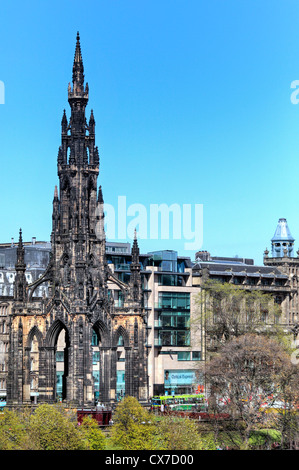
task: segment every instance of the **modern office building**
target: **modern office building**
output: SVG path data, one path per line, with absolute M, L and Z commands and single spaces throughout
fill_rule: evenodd
M 141 272 L 143 295 L 143 307 L 147 315 L 147 337 L 149 389 L 149 395 L 188 393 L 203 389 L 202 377 L 199 373 L 199 361 L 203 360 L 201 345 L 201 337 L 199 332 L 194 336 L 191 327 L 191 319 L 198 288 L 192 286 L 192 263 L 189 257 L 180 257 L 176 251 L 170 250 L 163 250 L 140 255 Z M 130 251 L 125 252 L 125 243 L 122 255 L 111 254 L 111 247 L 108 246 L 106 250 L 108 262 L 111 266 L 115 275 L 124 282 L 128 282 L 130 275 Z M 120 302 L 119 295 L 114 291 L 114 299 L 116 303 Z

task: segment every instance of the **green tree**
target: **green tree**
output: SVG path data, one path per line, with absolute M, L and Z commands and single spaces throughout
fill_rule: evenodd
M 30 448 L 30 445 L 27 432 L 26 425 L 25 415 L 12 410 L 5 410 L 0 419 L 0 450 L 19 450 L 26 449 Z
M 88 447 L 82 433 L 79 431 L 76 419 L 72 416 L 59 405 L 52 405 L 44 404 L 39 406 L 32 415 L 30 419 L 29 428 L 30 438 L 36 449 L 43 450 L 83 450 L 88 449 Z
M 84 417 L 81 425 L 79 428 L 80 432 L 82 435 L 83 439 L 85 439 L 88 446 L 90 450 L 104 450 L 106 447 L 106 439 L 104 434 L 98 426 L 97 422 L 90 416 Z
M 196 421 L 186 418 L 181 418 L 169 416 L 165 416 L 160 419 L 157 425 L 157 432 L 160 437 L 160 441 L 162 444 L 163 449 L 172 451 L 173 450 L 215 450 L 215 445 L 213 440 L 210 435 L 202 436 L 198 430 L 198 425 Z
M 127 395 L 117 406 L 114 417 L 114 423 L 111 433 L 111 441 L 118 449 L 131 450 L 150 450 L 155 449 L 155 428 L 153 418 L 147 410 L 142 407 L 136 398 Z

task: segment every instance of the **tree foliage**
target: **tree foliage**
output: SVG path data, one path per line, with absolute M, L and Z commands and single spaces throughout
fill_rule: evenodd
M 106 439 L 104 434 L 98 426 L 97 422 L 90 416 L 83 417 L 82 423 L 79 429 L 81 434 L 83 438 L 86 442 L 86 446 L 91 450 L 104 450 L 106 447 Z
M 197 313 L 194 317 L 193 322 L 193 328 L 201 327 L 204 322 L 207 337 L 207 347 L 215 350 L 225 342 L 248 333 L 278 334 L 280 330 L 278 325 L 278 321 L 281 316 L 281 308 L 279 304 L 275 302 L 274 296 L 270 293 L 266 293 L 261 290 L 249 290 L 230 283 L 223 283 L 209 279 L 203 283 L 201 291 L 197 297 Z
M 197 421 L 186 418 L 179 418 L 170 416 L 166 416 L 160 420 L 157 426 L 157 432 L 160 437 L 160 441 L 164 450 L 215 450 L 214 440 L 209 436 L 203 436 L 199 433 Z
M 85 440 L 79 430 L 77 425 L 77 421 L 71 417 L 69 413 L 64 410 L 65 409 L 58 405 L 52 405 L 44 404 L 37 407 L 37 408 L 30 418 L 29 429 L 30 437 L 33 444 L 38 450 L 83 450 L 87 448 Z
M 150 450 L 155 448 L 155 427 L 153 423 L 153 418 L 148 411 L 141 406 L 136 398 L 127 395 L 117 406 L 114 417 L 114 423 L 111 435 L 111 439 L 113 443 L 117 448 L 127 450 Z
M 28 435 L 26 431 L 26 422 L 25 415 L 12 410 L 5 410 L 0 417 L 0 450 L 10 450 L 29 449 L 32 445 L 29 440 Z

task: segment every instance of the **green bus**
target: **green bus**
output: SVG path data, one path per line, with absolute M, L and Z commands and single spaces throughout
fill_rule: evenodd
M 205 409 L 205 399 L 204 394 L 186 394 L 182 395 L 173 395 L 154 396 L 151 400 L 151 410 L 159 409 L 165 411 L 169 410 L 178 411 L 200 411 Z

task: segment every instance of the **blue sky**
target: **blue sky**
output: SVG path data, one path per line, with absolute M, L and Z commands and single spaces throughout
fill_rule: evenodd
M 291 82 L 299 79 L 299 3 L 294 0 L 183 0 L 157 0 L 35 1 L 1 2 L 0 55 L 0 80 L 5 84 L 5 104 L 0 106 L 1 141 L 0 150 L 2 203 L 0 207 L 1 228 L 0 243 L 18 237 L 18 229 L 22 227 L 25 239 L 49 240 L 51 231 L 52 198 L 57 178 L 57 154 L 60 143 L 60 123 L 64 107 L 69 118 L 67 86 L 71 79 L 76 33 L 80 31 L 85 74 L 91 92 L 87 115 L 93 108 L 96 121 L 96 142 L 99 147 L 101 163 L 99 181 L 103 188 L 105 202 L 117 207 L 118 196 L 126 196 L 127 206 L 138 203 L 149 209 L 150 204 L 203 205 L 203 246 L 199 247 L 219 256 L 253 257 L 257 263 L 262 263 L 263 249 L 268 248 L 279 218 L 286 217 L 293 236 L 299 241 L 298 194 L 299 154 L 299 106 L 291 103 Z M 140 240 L 141 252 L 159 249 L 173 249 L 193 258 L 195 251 L 185 251 L 185 240 Z

